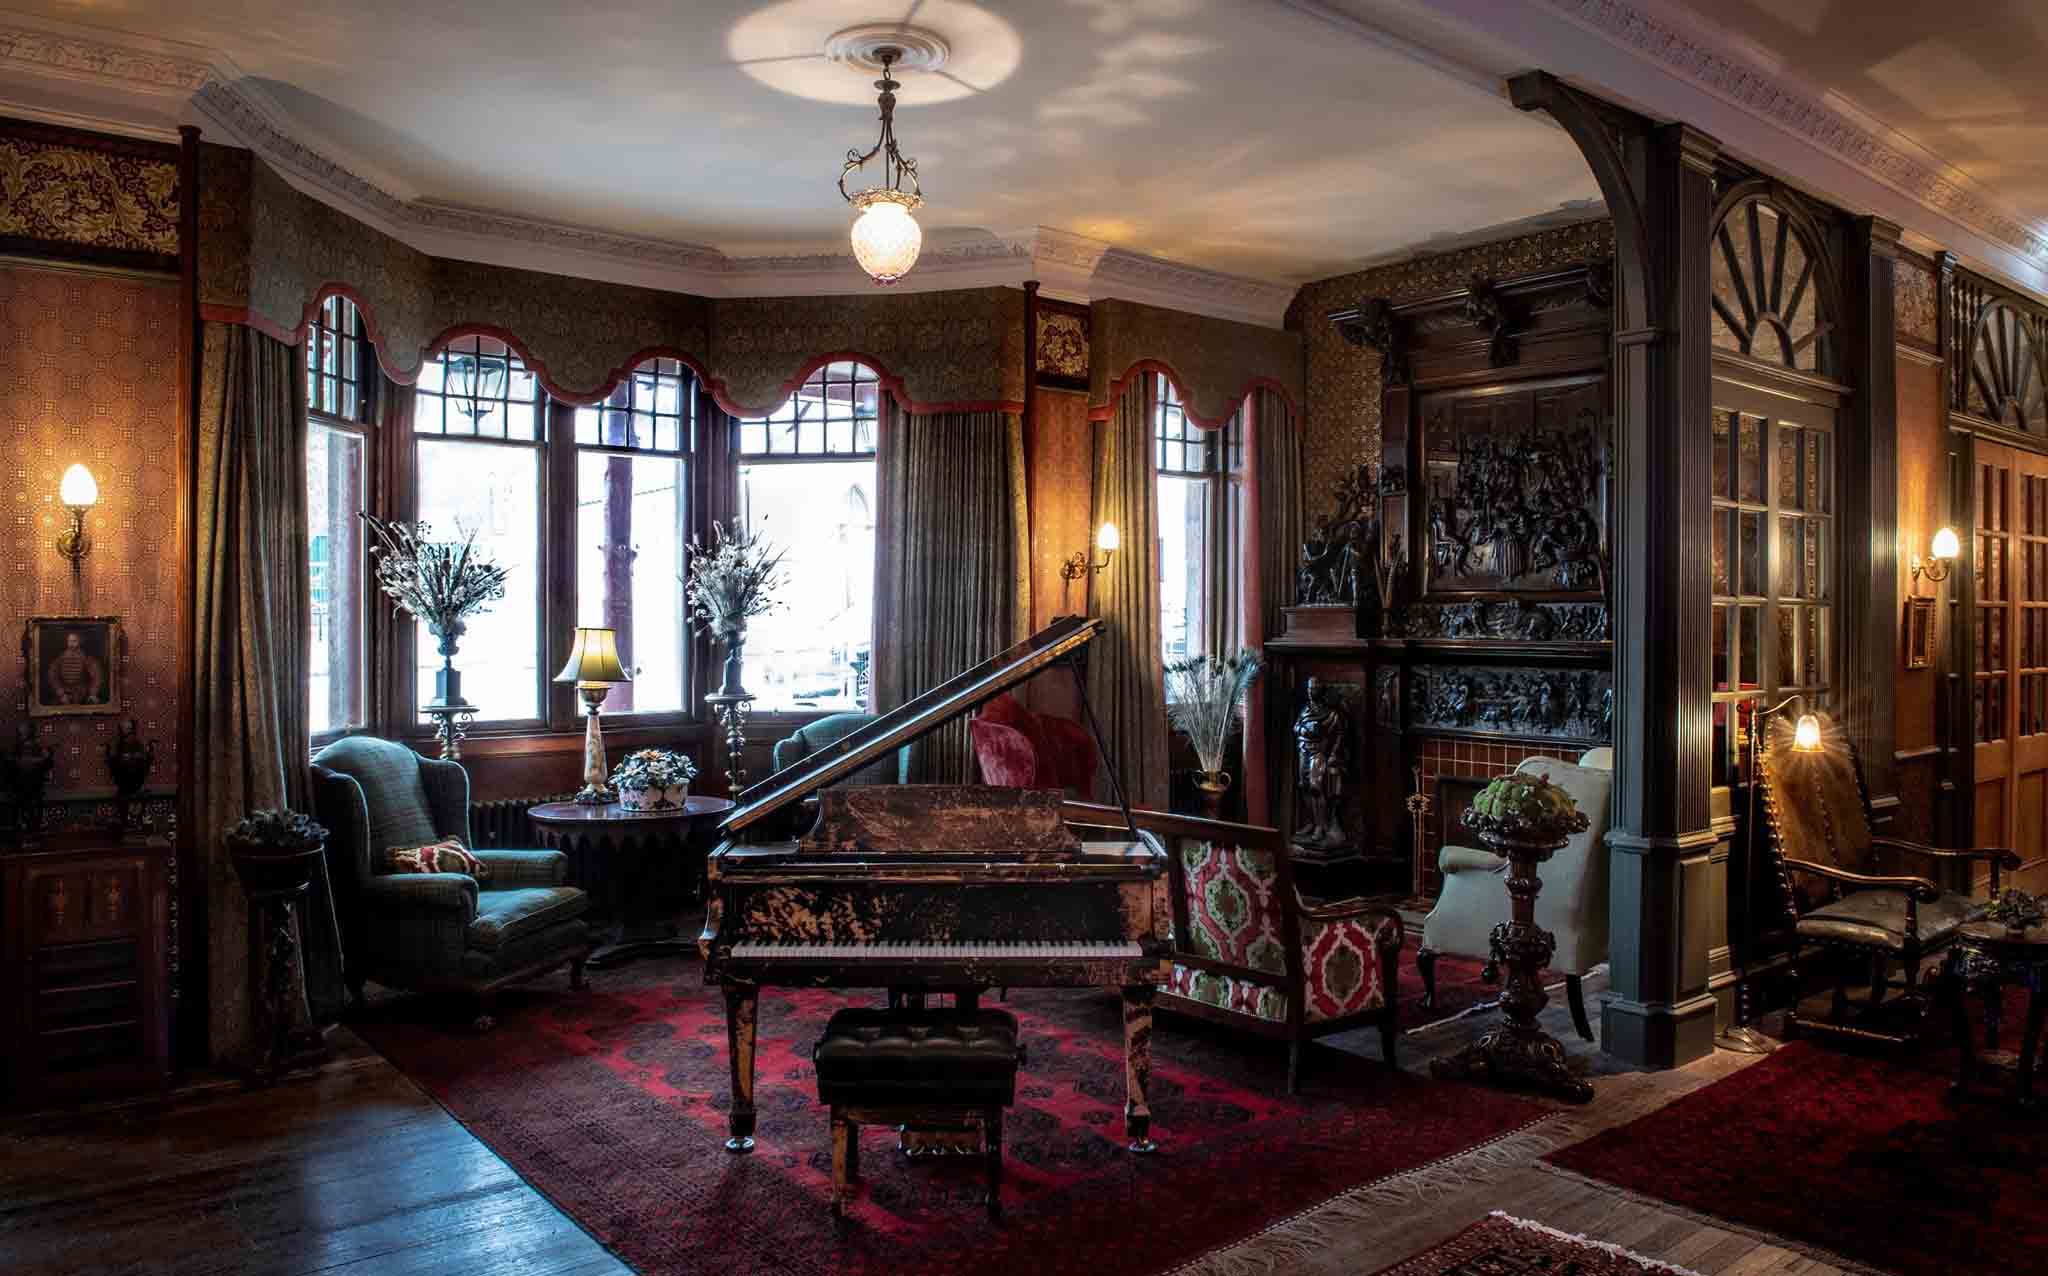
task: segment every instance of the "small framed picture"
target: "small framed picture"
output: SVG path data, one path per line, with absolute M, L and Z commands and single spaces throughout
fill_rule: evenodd
M 1936 602 L 1933 598 L 1913 596 L 1907 599 L 1904 642 L 1905 668 L 1914 670 L 1928 668 L 1934 663 Z
M 122 633 L 118 617 L 38 617 L 29 619 L 24 640 L 29 675 L 28 716 L 113 715 L 119 712 Z

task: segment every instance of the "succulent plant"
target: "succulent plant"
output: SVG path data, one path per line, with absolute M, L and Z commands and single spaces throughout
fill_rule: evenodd
M 1588 828 L 1589 820 L 1563 788 L 1551 782 L 1548 775 L 1514 772 L 1493 779 L 1474 797 L 1465 818 L 1468 826 L 1482 833 L 1522 841 L 1557 841 Z
M 305 813 L 271 810 L 257 810 L 239 821 L 226 835 L 228 841 L 251 852 L 277 854 L 299 852 L 323 846 L 329 835 L 327 828 Z

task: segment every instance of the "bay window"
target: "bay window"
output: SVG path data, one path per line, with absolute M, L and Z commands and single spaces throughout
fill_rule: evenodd
M 540 657 L 546 646 L 540 593 L 545 559 L 542 510 L 546 404 L 536 378 L 514 351 L 491 337 L 462 337 L 423 365 L 416 387 L 413 443 L 415 515 L 439 539 L 458 540 L 474 532 L 477 546 L 509 570 L 505 597 L 468 621 L 456 659 L 465 698 L 478 707 L 478 722 L 511 723 L 544 721 L 546 676 Z M 441 663 L 436 640 L 421 623 L 415 632 L 416 702 L 426 701 Z
M 1153 424 L 1163 659 L 1169 662 L 1202 655 L 1225 656 L 1237 646 L 1239 625 L 1236 564 L 1242 502 L 1239 498 L 1243 459 L 1239 428 L 1235 419 L 1220 430 L 1203 430 L 1189 421 L 1172 381 L 1160 373 L 1148 373 Z
M 697 380 L 675 359 L 652 359 L 634 370 L 600 406 L 576 409 L 576 625 L 613 628 L 621 660 L 634 680 L 609 692 L 605 713 L 680 711 L 686 707 L 686 666 L 690 639 L 682 604 L 683 547 L 690 538 L 689 467 L 697 436 Z
M 309 720 L 313 736 L 322 740 L 364 728 L 368 722 L 368 611 L 364 529 L 359 514 L 369 506 L 370 442 L 364 427 L 369 397 L 364 390 L 367 350 L 357 309 L 346 297 L 325 297 L 308 329 L 305 345 L 308 415 L 306 462 L 309 534 L 310 602 Z
M 835 362 L 819 368 L 776 412 L 734 422 L 738 471 L 738 512 L 748 526 L 784 550 L 782 607 L 750 623 L 745 648 L 747 687 L 757 695 L 756 710 L 855 710 L 867 707 L 867 675 L 872 646 L 877 455 L 881 394 L 876 373 L 858 362 Z

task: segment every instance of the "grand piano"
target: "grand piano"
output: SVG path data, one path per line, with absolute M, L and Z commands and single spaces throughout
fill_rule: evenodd
M 952 992 L 965 1004 L 990 987 L 1095 986 L 1121 989 L 1126 1060 L 1126 1131 L 1132 1152 L 1150 1152 L 1149 1051 L 1153 998 L 1171 968 L 1166 853 L 1156 838 L 1135 828 L 1119 782 L 1115 784 L 1125 823 L 1115 840 L 1084 841 L 1063 817 L 1060 793 L 981 786 L 893 785 L 826 787 L 1058 663 L 1079 671 L 1083 650 L 1102 631 L 1099 619 L 1065 616 L 1018 644 L 876 719 L 855 733 L 746 789 L 720 828 L 722 840 L 708 858 L 707 916 L 699 942 L 706 980 L 724 988 L 731 1083 L 729 1152 L 751 1152 L 755 1128 L 754 1077 L 758 995 L 763 986 L 868 987 L 911 993 Z M 815 797 L 818 814 L 806 833 L 790 837 Z

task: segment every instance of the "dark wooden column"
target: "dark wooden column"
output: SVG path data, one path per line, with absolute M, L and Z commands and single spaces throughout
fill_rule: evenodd
M 1612 994 L 1603 1012 L 1603 1049 L 1640 1066 L 1673 1067 L 1712 1051 L 1717 1005 L 1708 988 L 1709 950 L 1725 943 L 1725 911 L 1711 863 L 1718 841 L 1711 822 L 1710 522 L 1711 302 L 1708 250 L 1716 141 L 1684 125 L 1657 126 L 1566 86 L 1546 73 L 1530 72 L 1509 81 L 1516 106 L 1550 113 L 1581 146 L 1616 223 L 1614 526 L 1615 793 L 1609 838 Z
M 1897 345 L 1894 317 L 1895 276 L 1900 227 L 1866 216 L 1851 223 L 1845 256 L 1847 382 L 1855 386 L 1839 465 L 1842 487 L 1838 525 L 1849 539 L 1839 552 L 1843 667 L 1840 700 L 1863 758 L 1873 811 L 1882 825 L 1899 802 L 1894 751 L 1894 683 L 1899 669 L 1898 646 L 1903 620 L 1898 586 Z

